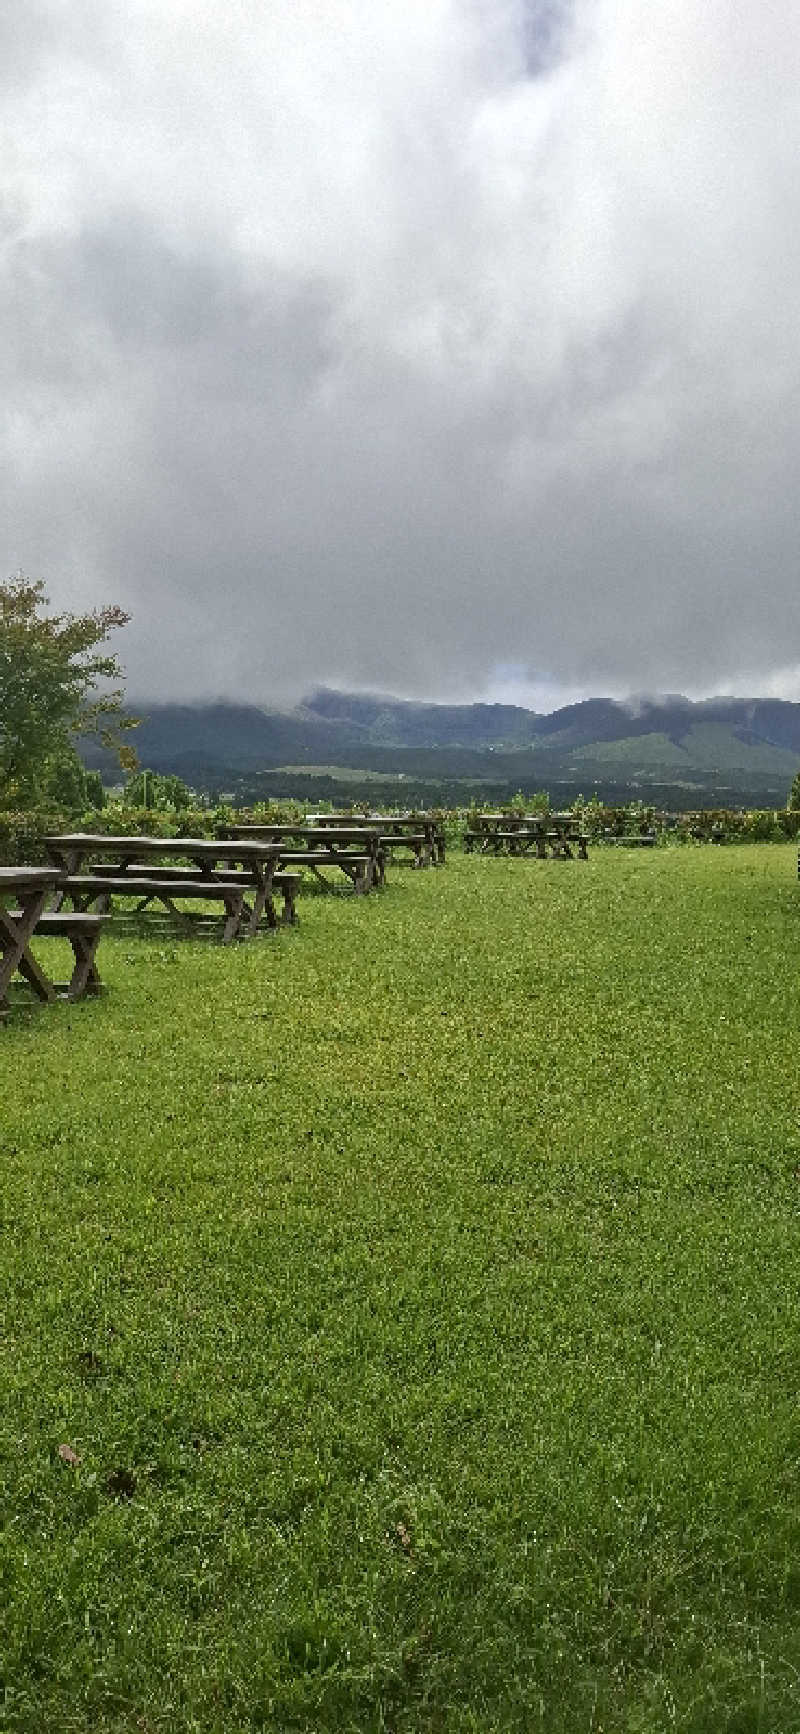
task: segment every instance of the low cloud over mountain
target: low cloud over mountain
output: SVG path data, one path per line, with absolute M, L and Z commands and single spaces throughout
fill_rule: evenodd
M 771 700 L 718 700 L 694 704 L 682 697 L 639 702 L 634 709 L 603 697 L 568 706 L 546 715 L 507 705 L 435 706 L 322 689 L 292 711 L 274 712 L 253 706 L 151 706 L 134 738 L 142 761 L 156 770 L 176 772 L 205 789 L 258 793 L 258 778 L 264 779 L 262 792 L 309 793 L 326 775 L 353 786 L 366 774 L 396 782 L 395 797 L 403 799 L 405 783 L 413 781 L 422 800 L 434 787 L 458 780 L 501 790 L 555 788 L 564 797 L 602 787 L 608 798 L 649 798 L 668 805 L 782 804 L 800 762 L 800 704 Z M 274 784 L 275 773 L 283 773 L 280 791 Z M 453 798 L 466 799 L 466 785 Z

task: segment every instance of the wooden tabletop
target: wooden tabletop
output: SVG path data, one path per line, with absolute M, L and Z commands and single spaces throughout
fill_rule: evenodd
M 152 855 L 161 854 L 181 854 L 214 859 L 233 854 L 245 859 L 251 857 L 260 858 L 280 855 L 280 848 L 265 839 L 259 841 L 259 837 L 219 839 L 176 837 L 164 838 L 130 834 L 120 835 L 73 833 L 46 836 L 44 840 L 47 847 L 80 850 L 86 853 L 104 851 L 114 855 L 144 853 Z
M 55 884 L 62 876 L 61 869 L 54 867 L 41 867 L 9 866 L 0 868 L 0 891 L 21 892 Z
M 356 814 L 352 815 L 338 814 L 313 813 L 307 815 L 306 823 L 322 826 L 336 827 L 349 825 L 374 827 L 383 830 L 402 827 L 422 828 L 439 825 L 439 821 L 426 814 L 406 815 L 373 813 L 364 815 Z
M 301 838 L 318 842 L 336 843 L 377 839 L 381 833 L 378 824 L 328 827 L 313 825 L 301 821 L 296 823 L 279 822 L 273 825 L 266 823 L 260 826 L 230 827 L 233 835 L 230 840 L 240 846 L 239 840 L 244 841 L 260 833 L 266 838 Z M 222 851 L 228 846 L 228 840 L 221 840 Z
M 532 827 L 540 827 L 555 824 L 580 824 L 579 817 L 571 812 L 557 812 L 546 814 L 533 813 L 527 814 L 507 813 L 482 813 L 471 815 L 473 826 L 484 824 L 505 824 L 511 826 L 525 825 Z

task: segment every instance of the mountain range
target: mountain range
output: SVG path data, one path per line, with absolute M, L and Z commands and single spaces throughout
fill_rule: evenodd
M 543 715 L 519 706 L 495 704 L 429 704 L 320 688 L 290 712 L 228 702 L 130 705 L 143 719 L 133 738 L 142 764 L 159 771 L 176 773 L 198 788 L 248 799 L 288 792 L 317 798 L 330 787 L 343 797 L 377 783 L 400 798 L 445 799 L 453 784 L 471 785 L 478 796 L 547 788 L 560 799 L 595 790 L 606 800 L 639 798 L 674 807 L 784 804 L 789 785 L 800 766 L 800 705 L 781 700 L 722 697 L 696 702 L 674 695 L 631 701 L 591 698 Z M 89 748 L 86 762 L 99 762 Z

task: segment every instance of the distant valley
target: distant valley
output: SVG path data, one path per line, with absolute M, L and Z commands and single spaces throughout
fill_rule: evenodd
M 610 699 L 590 699 L 543 715 L 512 705 L 438 705 L 319 689 L 290 712 L 230 703 L 130 705 L 144 719 L 133 737 L 142 765 L 179 775 L 202 791 L 249 800 L 287 793 L 353 798 L 361 793 L 407 800 L 465 800 L 546 788 L 560 801 L 596 791 L 606 800 L 642 799 L 677 808 L 716 805 L 781 805 L 800 764 L 800 704 L 770 699 L 717 698 L 700 702 L 670 696 L 626 705 Z M 104 763 L 95 751 L 87 749 L 86 762 Z

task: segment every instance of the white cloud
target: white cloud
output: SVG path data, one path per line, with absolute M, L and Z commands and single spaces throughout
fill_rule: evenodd
M 125 643 L 131 687 L 144 696 L 240 692 L 269 702 L 323 679 L 442 696 L 484 691 L 511 662 L 535 690 L 774 688 L 800 655 L 795 492 L 798 461 L 798 31 L 788 0 L 755 11 L 734 0 L 646 8 L 621 0 L 537 7 L 522 0 L 336 0 L 122 0 L 28 0 L 23 21 L 0 18 L 0 315 L 1 563 L 44 574 L 60 603 L 121 599 L 135 615 Z

